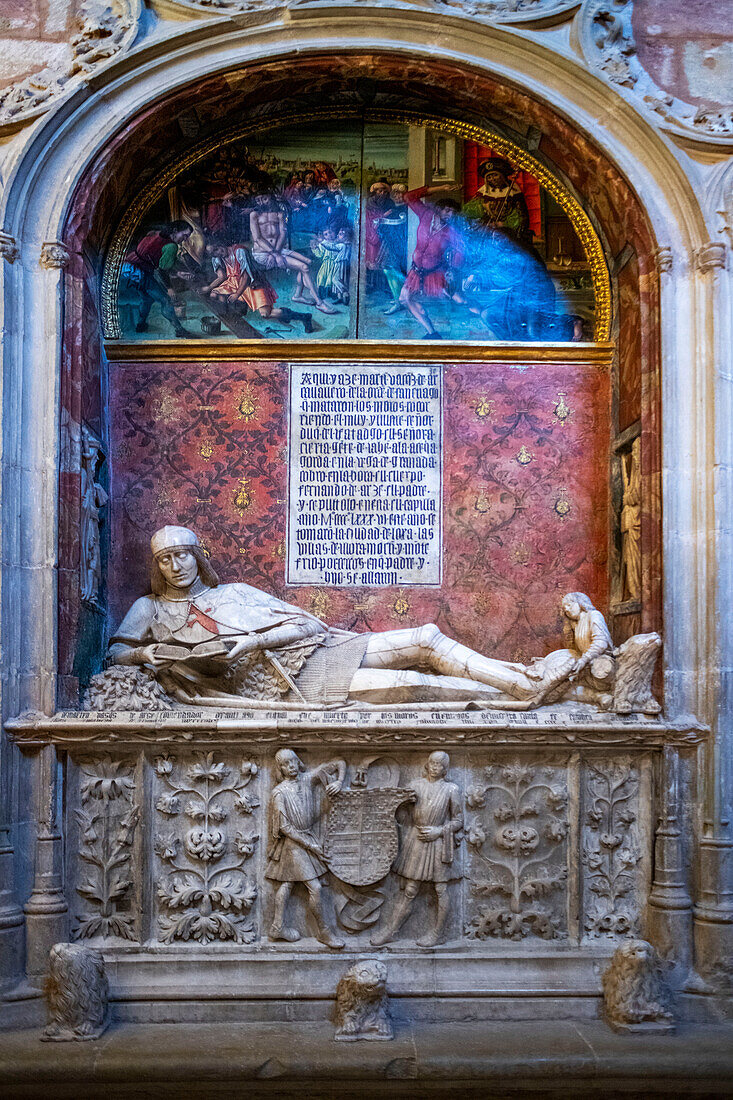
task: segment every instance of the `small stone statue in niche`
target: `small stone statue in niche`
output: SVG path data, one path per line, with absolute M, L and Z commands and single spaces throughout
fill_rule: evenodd
M 108 494 L 96 480 L 98 469 L 104 459 L 101 442 L 83 425 L 81 433 L 81 488 L 80 533 L 81 593 L 83 601 L 94 602 L 98 598 L 101 579 L 100 511 L 108 503 Z
M 449 882 L 461 877 L 453 861 L 463 820 L 459 791 L 455 784 L 446 780 L 450 762 L 447 752 L 437 751 L 430 754 L 424 769 L 424 776 L 409 784 L 415 793 L 411 822 L 401 849 L 392 868 L 403 879 L 402 894 L 385 928 L 371 938 L 372 946 L 382 946 L 393 939 L 409 914 L 422 882 L 432 884 L 437 898 L 437 915 L 434 927 L 416 942 L 419 946 L 431 947 L 441 943 L 450 904 L 448 889 Z
M 147 667 L 173 701 L 189 706 L 241 707 L 243 700 L 269 700 L 289 706 L 340 706 L 353 701 L 379 705 L 424 702 L 474 702 L 503 709 L 526 709 L 563 700 L 612 709 L 615 667 L 612 643 L 603 617 L 584 593 L 570 593 L 562 599 L 566 647 L 526 665 L 489 658 L 444 635 L 435 624 L 399 630 L 359 634 L 330 627 L 305 610 L 244 583 L 221 584 L 192 530 L 168 525 L 152 535 L 152 593 L 135 601 L 111 641 L 109 656 L 112 664 Z M 637 694 L 640 699 L 649 699 L 648 677 Z M 639 639 L 654 639 L 658 647 L 659 635 L 644 635 Z
M 327 871 L 322 844 L 313 830 L 320 822 L 323 808 L 321 804 L 322 788 L 330 797 L 339 793 L 345 777 L 346 767 L 344 760 L 334 760 L 308 771 L 296 753 L 289 749 L 280 749 L 274 756 L 281 780 L 273 790 L 270 805 L 270 842 L 265 876 L 276 884 L 274 911 L 270 932 L 270 939 L 294 942 L 300 939 L 300 932 L 285 924 L 285 911 L 293 886 L 302 882 L 308 894 L 308 904 L 316 924 L 318 940 L 330 948 L 339 949 L 345 946 L 331 931 L 324 921 L 321 882 Z
M 639 599 L 641 592 L 641 479 L 640 448 L 641 442 L 638 437 L 633 443 L 630 456 L 621 454 L 621 467 L 623 482 L 623 498 L 620 525 L 622 543 L 621 554 L 621 599 Z

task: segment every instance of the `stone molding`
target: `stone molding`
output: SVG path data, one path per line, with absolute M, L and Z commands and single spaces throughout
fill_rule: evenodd
M 143 0 L 81 0 L 78 11 L 78 32 L 71 42 L 68 56 L 65 61 L 32 74 L 0 91 L 0 133 L 10 133 L 31 122 L 57 103 L 62 96 L 70 92 L 103 69 L 119 54 L 129 49 L 137 34 Z
M 682 140 L 687 139 L 695 144 L 712 145 L 726 151 L 733 148 L 733 104 L 719 108 L 698 107 L 674 96 L 662 89 L 644 68 L 638 58 L 632 22 L 633 0 L 585 0 L 579 14 L 576 34 L 583 55 L 589 66 L 605 80 L 629 92 L 637 105 L 651 114 L 658 126 Z
M 694 254 L 694 259 L 697 270 L 704 274 L 708 273 L 717 269 L 724 269 L 726 265 L 726 245 L 721 242 L 708 242 L 696 250 Z
M 275 746 L 286 738 L 298 745 L 409 746 L 435 744 L 451 746 L 595 746 L 599 748 L 657 749 L 668 743 L 679 746 L 701 744 L 707 737 L 705 728 L 691 720 L 678 723 L 637 716 L 544 709 L 529 715 L 513 712 L 397 709 L 383 708 L 335 711 L 269 708 L 254 710 L 211 711 L 206 708 L 182 710 L 127 712 L 61 711 L 49 717 L 30 711 L 6 722 L 6 730 L 19 746 L 34 750 L 45 744 L 108 746 L 162 744 L 251 745 L 259 749 Z
M 20 251 L 16 239 L 8 234 L 0 232 L 0 256 L 12 265 L 19 257 Z
M 42 267 L 46 269 L 62 269 L 66 267 L 69 261 L 70 256 L 68 251 L 61 241 L 47 241 L 42 244 L 39 262 Z

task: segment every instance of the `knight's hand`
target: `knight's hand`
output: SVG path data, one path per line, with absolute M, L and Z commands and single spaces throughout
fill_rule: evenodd
M 332 798 L 339 794 L 341 787 L 341 783 L 337 781 L 334 781 L 326 785 L 326 791 L 328 795 Z
M 155 668 L 161 668 L 169 666 L 171 664 L 170 660 L 157 656 L 157 644 L 150 644 L 141 648 L 139 652 L 142 659 L 141 663 L 149 664 Z
M 438 839 L 442 836 L 442 827 L 438 826 L 419 826 L 417 831 L 420 840 L 426 842 Z
M 238 639 L 234 646 L 229 652 L 226 658 L 227 662 L 233 662 L 250 653 L 260 649 L 262 646 L 262 640 L 258 635 L 251 634 L 242 636 Z

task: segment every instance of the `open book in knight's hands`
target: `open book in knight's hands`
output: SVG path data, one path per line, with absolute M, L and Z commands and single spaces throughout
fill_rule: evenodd
M 155 645 L 155 656 L 160 659 L 178 662 L 199 661 L 206 658 L 214 658 L 226 656 L 234 647 L 235 641 L 216 638 L 190 647 L 182 644 L 159 643 Z

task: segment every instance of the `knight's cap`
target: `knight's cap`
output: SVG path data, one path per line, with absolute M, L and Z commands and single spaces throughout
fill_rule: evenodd
M 199 546 L 199 540 L 195 532 L 185 527 L 168 525 L 155 532 L 151 539 L 151 549 L 154 556 L 175 548 Z

